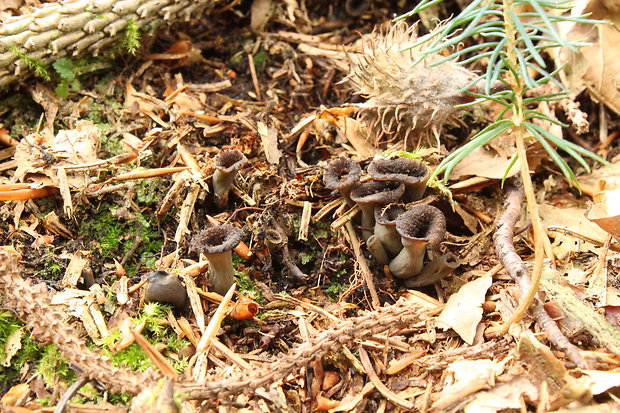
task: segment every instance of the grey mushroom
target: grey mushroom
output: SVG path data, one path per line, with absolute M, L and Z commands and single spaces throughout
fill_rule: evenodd
M 397 255 L 403 248 L 400 235 L 396 230 L 396 220 L 401 214 L 405 212 L 405 208 L 401 205 L 397 204 L 390 204 L 386 206 L 376 206 L 374 212 L 375 219 L 374 234 L 383 245 L 386 251 L 393 257 Z
M 367 171 L 370 176 L 376 180 L 392 180 L 402 182 L 406 188 L 404 198 L 404 202 L 412 202 L 420 199 L 423 197 L 430 174 L 429 168 L 425 164 L 408 158 L 400 157 L 398 158 L 382 158 L 373 160 L 368 166 Z
M 446 221 L 442 212 L 435 207 L 428 205 L 416 206 L 399 216 L 396 223 L 396 229 L 400 235 L 403 248 L 399 254 L 390 262 L 389 266 L 390 270 L 395 277 L 402 279 L 407 279 L 418 275 L 422 269 L 427 247 L 429 245 L 437 247 L 444 237 L 446 228 Z
M 209 228 L 201 231 L 193 237 L 190 246 L 191 250 L 205 254 L 206 258 L 209 263 L 208 274 L 209 279 L 213 285 L 213 290 L 223 296 L 235 282 L 234 273 L 234 269 L 232 263 L 232 250 L 240 243 L 242 235 L 242 231 L 230 223 Z
M 413 288 L 431 285 L 438 281 L 451 275 L 460 264 L 458 258 L 450 252 L 436 258 L 424 266 L 420 273 L 417 276 L 404 280 L 403 285 L 408 288 Z
M 349 206 L 353 206 L 354 204 L 350 197 L 350 192 L 359 184 L 361 173 L 361 169 L 358 163 L 352 159 L 344 158 L 338 158 L 329 162 L 324 172 L 323 179 L 324 185 L 329 189 L 334 190 L 338 190 L 343 198 Z
M 384 246 L 377 237 L 377 236 L 373 234 L 368 239 L 366 243 L 367 248 L 371 254 L 379 264 L 383 265 L 387 265 L 389 263 L 389 259 L 384 247 Z
M 151 273 L 148 277 L 144 299 L 145 302 L 150 302 L 155 301 L 170 304 L 177 309 L 183 309 L 187 303 L 188 297 L 186 289 L 177 275 L 162 271 L 156 271 Z
M 228 197 L 238 170 L 247 162 L 247 159 L 243 153 L 237 149 L 230 150 L 224 150 L 217 154 L 214 160 L 215 171 L 212 178 L 213 188 L 216 198 L 216 204 L 221 209 L 225 207 L 228 201 Z
M 395 181 L 381 181 L 371 180 L 359 184 L 350 194 L 352 200 L 360 207 L 362 215 L 361 220 L 362 227 L 367 228 L 362 231 L 364 239 L 367 240 L 372 234 L 372 230 L 367 229 L 375 226 L 374 209 L 377 205 L 386 205 L 398 201 L 405 191 L 405 187 L 402 183 Z

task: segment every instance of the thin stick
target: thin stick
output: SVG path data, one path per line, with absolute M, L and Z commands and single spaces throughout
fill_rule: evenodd
M 413 410 L 414 404 L 400 397 L 387 388 L 381 381 L 374 369 L 372 365 L 368 354 L 362 345 L 358 345 L 360 360 L 368 377 L 378 391 L 387 399 L 393 403 L 409 411 Z
M 361 251 L 359 239 L 358 239 L 352 224 L 350 221 L 346 223 L 346 228 L 350 242 L 354 251 L 357 263 L 359 265 L 360 271 L 370 293 L 371 299 L 371 303 L 374 310 L 380 307 L 380 301 L 374 283 L 373 277 L 367 262 Z
M 255 66 L 253 58 L 251 54 L 248 54 L 248 61 L 252 79 L 257 96 L 258 100 L 262 100 L 262 97 L 259 85 Z
M 354 217 L 359 213 L 360 209 L 358 205 L 355 205 L 340 217 L 333 222 L 330 226 L 331 230 L 335 232 L 336 231 L 346 224 Z

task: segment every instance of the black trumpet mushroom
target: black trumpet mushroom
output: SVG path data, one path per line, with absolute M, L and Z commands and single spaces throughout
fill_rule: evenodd
M 400 252 L 403 247 L 400 235 L 396 230 L 396 220 L 405 210 L 403 206 L 398 204 L 390 204 L 386 206 L 376 206 L 374 212 L 375 219 L 374 234 L 384 247 L 384 248 L 391 256 L 395 256 Z
M 426 264 L 418 275 L 403 281 L 404 286 L 408 288 L 413 288 L 431 285 L 440 280 L 452 274 L 456 268 L 460 265 L 458 258 L 453 253 L 449 252 L 446 254 L 438 257 Z
M 177 275 L 169 273 L 165 271 L 155 271 L 148 276 L 144 299 L 145 302 L 150 302 L 155 301 L 170 304 L 177 309 L 181 310 L 185 307 L 188 299 L 187 290 Z
M 237 149 L 230 150 L 224 150 L 217 154 L 214 160 L 215 171 L 212 180 L 213 188 L 216 198 L 216 204 L 221 209 L 225 207 L 228 201 L 228 197 L 238 170 L 247 162 L 247 159 L 243 153 Z
M 205 254 L 206 258 L 209 263 L 208 274 L 209 279 L 213 285 L 213 290 L 221 295 L 225 295 L 226 293 L 235 282 L 232 260 L 232 250 L 240 243 L 243 231 L 230 224 L 225 224 L 212 227 L 201 231 L 193 237 L 190 246 L 191 250 Z
M 329 189 L 338 191 L 349 206 L 353 206 L 354 204 L 350 197 L 350 192 L 359 184 L 361 173 L 361 169 L 358 163 L 352 159 L 344 158 L 338 158 L 329 162 L 324 172 L 323 179 L 324 185 Z
M 395 181 L 381 181 L 372 180 L 361 183 L 350 193 L 351 198 L 360 208 L 362 213 L 361 222 L 362 227 L 366 228 L 362 232 L 365 241 L 371 236 L 373 231 L 367 228 L 371 229 L 375 226 L 374 210 L 377 205 L 386 205 L 398 201 L 405 191 L 405 187 L 402 183 Z
M 396 222 L 396 229 L 400 235 L 403 248 L 399 254 L 390 262 L 389 266 L 390 270 L 395 277 L 402 279 L 408 279 L 419 274 L 422 269 L 427 247 L 429 245 L 436 247 L 443 241 L 446 229 L 446 222 L 445 217 L 441 211 L 435 207 L 428 205 L 420 205 L 412 208 L 399 216 Z
M 412 202 L 420 199 L 423 197 L 430 174 L 429 168 L 425 164 L 408 158 L 400 157 L 398 158 L 381 158 L 372 160 L 366 169 L 368 173 L 374 180 L 389 180 L 402 182 L 405 186 L 404 202 Z

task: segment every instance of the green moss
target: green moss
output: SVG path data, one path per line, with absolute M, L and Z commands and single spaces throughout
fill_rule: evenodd
M 141 334 L 152 344 L 159 348 L 163 346 L 168 350 L 175 352 L 184 347 L 189 345 L 189 341 L 181 338 L 171 329 L 159 322 L 166 318 L 170 307 L 160 303 L 152 302 L 144 305 L 142 310 L 138 317 L 133 320 L 133 325 L 135 326 L 144 322 L 145 327 Z M 125 349 L 114 353 L 106 348 L 102 351 L 112 359 L 112 364 L 118 367 L 122 366 L 130 368 L 134 370 L 143 371 L 153 365 L 147 355 L 137 343 L 133 343 Z M 118 331 L 112 331 L 109 335 L 102 340 L 102 344 L 107 346 L 118 341 L 122 337 Z M 181 368 L 186 365 L 186 361 L 179 360 L 172 363 L 175 368 Z
M 9 366 L 0 366 L 0 394 L 4 386 L 8 386 L 3 390 L 7 390 L 20 376 L 20 372 L 26 362 L 37 360 L 41 357 L 42 351 L 36 342 L 30 338 L 28 333 L 22 334 L 21 343 L 21 347 L 17 353 L 11 358 Z M 11 335 L 24 326 L 24 325 L 12 312 L 0 310 L 0 358 L 4 359 L 5 355 L 5 348 L 7 341 Z
M 346 289 L 346 285 L 342 278 L 346 273 L 346 269 L 343 269 L 330 276 L 330 283 L 325 291 L 326 295 L 335 300 L 337 300 L 341 292 Z
M 10 50 L 15 53 L 18 58 L 23 61 L 34 74 L 42 78 L 47 81 L 51 81 L 51 77 L 48 66 L 39 60 L 29 56 L 24 52 L 20 50 L 16 45 L 12 45 Z
M 140 28 L 138 24 L 136 19 L 130 19 L 127 24 L 124 35 L 121 41 L 122 48 L 132 55 L 136 55 L 137 51 L 140 49 L 141 45 L 140 41 L 141 37 Z
M 154 261 L 153 257 L 158 254 L 163 243 L 152 223 L 153 219 L 151 215 L 135 213 L 135 221 L 121 220 L 114 216 L 116 205 L 103 205 L 98 213 L 88 219 L 82 221 L 78 231 L 79 235 L 91 241 L 90 249 L 99 250 L 104 261 L 110 261 L 120 258 L 132 248 L 135 242 L 135 237 L 131 234 L 140 235 L 142 241 L 135 255 L 143 264 L 152 268 Z M 126 267 L 127 272 L 135 271 L 135 262 L 129 262 Z
M 162 178 L 152 178 L 150 179 L 142 179 L 137 182 L 136 196 L 136 200 L 139 205 L 149 205 L 158 204 L 162 201 L 165 194 L 167 192 L 168 182 Z
M 258 302 L 263 302 L 264 298 L 260 290 L 256 286 L 254 282 L 251 278 L 247 273 L 235 270 L 234 274 L 238 285 L 238 291 L 242 294 Z
M 66 360 L 58 349 L 53 343 L 44 347 L 41 358 L 37 364 L 36 372 L 42 376 L 45 383 L 49 388 L 53 388 L 58 378 L 68 383 L 74 380 L 75 374 L 70 368 Z

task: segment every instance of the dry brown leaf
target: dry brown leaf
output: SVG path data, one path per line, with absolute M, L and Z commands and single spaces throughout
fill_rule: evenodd
M 262 31 L 273 14 L 275 10 L 275 6 L 272 0 L 253 0 L 251 7 L 251 17 L 250 28 L 255 31 Z
M 591 174 L 577 177 L 583 192 L 591 196 L 593 196 L 603 190 L 612 190 L 620 188 L 620 161 L 616 161 L 610 166 L 602 166 L 594 170 Z
M 559 208 L 548 204 L 544 204 L 539 206 L 539 211 L 543 224 L 545 228 L 554 227 L 559 227 L 564 228 L 600 241 L 602 246 L 608 236 L 602 229 L 585 217 L 586 209 L 581 207 L 576 206 Z M 596 251 L 597 247 L 591 244 L 582 242 L 577 238 L 558 232 L 552 232 L 555 239 L 553 245 L 554 251 L 559 258 L 565 257 L 568 254 L 576 252 L 583 252 Z
M 2 397 L 1 402 L 3 407 L 10 407 L 14 406 L 28 394 L 30 390 L 29 384 L 25 383 L 21 383 L 14 386 L 6 393 Z
M 53 138 L 37 134 L 32 134 L 23 139 L 16 148 L 14 157 L 18 165 L 15 171 L 15 178 L 21 182 L 37 182 L 40 186 L 47 185 L 59 186 L 57 168 L 62 167 L 67 168 L 67 183 L 72 188 L 85 188 L 98 175 L 96 171 L 85 172 L 77 171 L 71 171 L 68 167 L 84 164 L 88 164 L 99 160 L 97 155 L 101 130 L 89 121 L 81 120 L 76 123 L 76 127 L 71 130 L 62 130 Z
M 279 161 L 282 155 L 282 153 L 278 147 L 278 130 L 272 127 L 268 127 L 265 123 L 258 121 L 257 126 L 258 132 L 261 138 L 261 144 L 268 162 L 275 165 L 279 164 Z
M 477 393 L 472 402 L 468 403 L 464 410 L 465 413 L 494 413 L 498 411 L 505 411 L 508 409 L 519 409 L 522 405 L 522 400 L 524 396 L 530 401 L 536 401 L 538 398 L 538 389 L 528 380 L 524 377 L 517 377 L 511 381 L 500 385 L 490 390 Z
M 23 327 L 18 329 L 9 335 L 6 340 L 3 351 L 3 356 L 0 362 L 1 366 L 9 367 L 12 358 L 21 348 L 21 339 L 23 336 Z
M 591 370 L 581 371 L 590 379 L 586 386 L 590 390 L 591 394 L 596 395 L 603 393 L 611 388 L 620 386 L 620 372 L 605 371 Z
M 601 192 L 595 196 L 596 204 L 591 207 L 587 214 L 587 218 L 598 225 L 602 229 L 616 238 L 620 237 L 620 188 L 612 191 L 605 191 Z
M 486 292 L 492 283 L 492 276 L 483 276 L 462 286 L 458 292 L 450 296 L 444 308 L 438 318 L 438 326 L 446 329 L 451 328 L 458 333 L 464 341 L 470 345 L 473 343 L 477 327 L 482 317 L 482 304 L 485 300 Z
M 620 46 L 620 9 L 616 6 L 617 2 L 602 0 L 578 0 L 571 14 L 592 13 L 588 18 L 608 21 L 614 23 L 594 25 L 568 22 L 562 24 L 560 28 L 563 36 L 568 40 L 573 41 L 588 42 L 592 44 L 581 48 L 576 53 L 564 48 L 555 58 L 557 66 L 567 65 L 563 72 L 564 82 L 571 90 L 577 94 L 585 88 L 589 89 L 592 94 L 616 113 L 620 115 Z
M 502 179 L 511 160 L 508 158 L 500 155 L 495 151 L 489 148 L 480 147 L 476 149 L 466 157 L 455 167 L 450 176 L 451 180 L 457 180 L 463 177 L 470 176 L 476 176 L 494 179 Z M 507 178 L 514 175 L 519 171 L 518 164 L 512 166 Z

